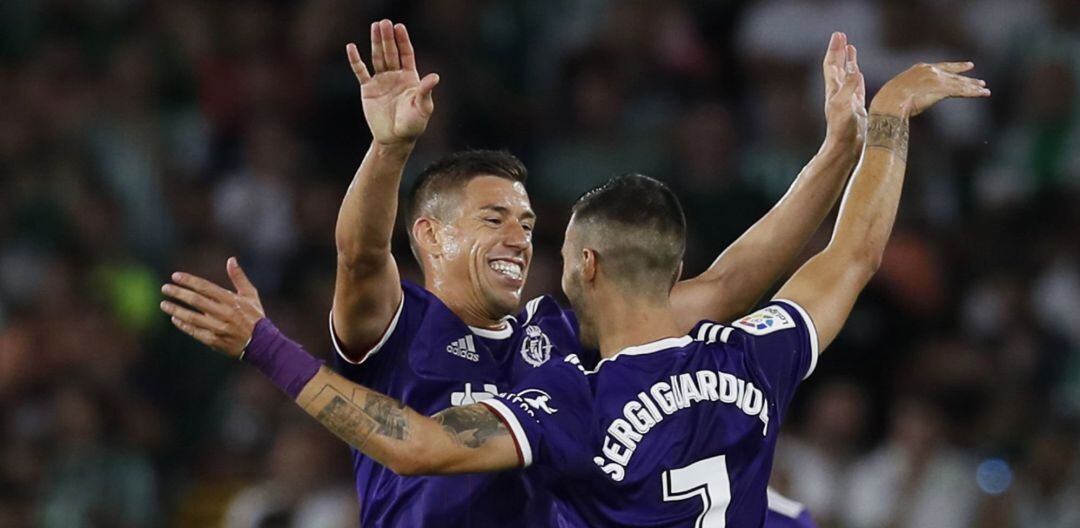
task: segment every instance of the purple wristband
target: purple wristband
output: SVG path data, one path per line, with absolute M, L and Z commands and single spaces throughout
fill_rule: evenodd
M 264 317 L 257 322 L 250 341 L 241 357 L 242 361 L 249 363 L 270 379 L 272 383 L 295 400 L 303 388 L 315 375 L 323 363 L 305 351 L 300 345 L 283 335 L 270 320 Z

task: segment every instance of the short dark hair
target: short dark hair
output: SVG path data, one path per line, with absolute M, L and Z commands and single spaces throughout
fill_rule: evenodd
M 433 197 L 451 191 L 459 190 L 475 177 L 484 176 L 493 176 L 524 184 L 527 179 L 527 170 L 522 162 L 514 155 L 504 150 L 465 150 L 452 153 L 431 164 L 420 173 L 411 188 L 408 200 L 407 216 L 410 226 L 421 216 L 423 205 Z
M 615 281 L 642 293 L 660 293 L 656 288 L 662 286 L 666 295 L 677 279 L 686 244 L 686 222 L 684 212 L 676 195 L 663 183 L 651 177 L 631 173 L 616 177 L 582 195 L 573 206 L 572 211 L 576 229 L 582 229 L 583 243 L 593 247 Z

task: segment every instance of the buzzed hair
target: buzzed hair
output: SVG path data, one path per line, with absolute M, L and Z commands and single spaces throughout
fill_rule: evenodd
M 444 220 L 448 219 L 450 209 L 456 205 L 456 200 L 448 200 L 443 198 L 455 194 L 465 187 L 472 179 L 482 176 L 491 176 L 525 184 L 527 179 L 527 169 L 517 157 L 505 150 L 465 150 L 452 153 L 436 161 L 423 170 L 418 176 L 410 189 L 406 211 L 410 238 L 414 255 L 420 260 L 411 231 L 412 226 L 420 216 L 428 216 Z
M 575 227 L 581 234 L 581 244 L 597 250 L 600 263 L 610 275 L 613 281 L 629 291 L 652 295 L 668 294 L 677 279 L 686 244 L 686 220 L 678 198 L 663 182 L 640 174 L 626 174 L 612 179 L 582 195 L 573 206 L 572 211 Z

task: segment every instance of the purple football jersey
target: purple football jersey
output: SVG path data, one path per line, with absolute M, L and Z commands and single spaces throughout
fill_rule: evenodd
M 813 520 L 806 506 L 782 495 L 769 487 L 767 496 L 768 506 L 764 528 L 817 528 L 818 526 Z
M 728 326 L 702 321 L 687 335 L 627 348 L 587 371 L 573 354 L 534 371 L 507 394 L 482 402 L 503 419 L 514 436 L 522 466 L 536 465 L 554 484 L 558 501 L 585 526 L 722 527 L 762 527 L 766 516 L 766 490 L 781 422 L 798 384 L 814 370 L 817 354 L 817 334 L 805 310 L 789 301 L 778 300 Z
M 545 296 L 530 301 L 517 317 L 508 317 L 502 332 L 469 327 L 435 296 L 418 285 L 403 280 L 403 300 L 382 339 L 356 363 L 349 361 L 336 337 L 331 316 L 331 332 L 337 352 L 332 363 L 335 370 L 350 380 L 400 400 L 422 414 L 430 415 L 454 405 L 467 405 L 493 396 L 512 387 L 515 381 L 547 362 L 562 363 L 561 351 L 574 351 L 579 347 L 574 316 L 564 312 L 552 298 Z M 542 476 L 532 476 L 533 470 L 440 477 L 401 477 L 352 449 L 357 492 L 361 507 L 361 527 L 438 526 L 554 526 L 556 508 Z

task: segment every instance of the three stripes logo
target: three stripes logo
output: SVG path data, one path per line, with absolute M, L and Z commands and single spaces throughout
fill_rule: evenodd
M 447 352 L 451 354 L 473 362 L 478 362 L 479 358 L 475 347 L 473 335 L 469 334 L 449 344 L 446 348 Z

